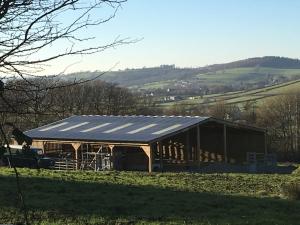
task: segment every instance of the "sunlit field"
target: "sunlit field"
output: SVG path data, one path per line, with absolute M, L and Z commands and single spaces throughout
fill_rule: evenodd
M 295 174 L 288 175 L 264 174 L 207 174 L 185 173 L 154 173 L 150 174 L 142 172 L 63 172 L 44 170 L 19 169 L 21 176 L 21 181 L 31 224 L 209 224 L 213 225 L 238 224 L 300 224 L 300 201 L 287 200 L 281 193 L 281 188 L 283 184 L 293 181 L 300 182 L 300 176 Z M 22 215 L 19 210 L 16 192 L 16 183 L 12 169 L 0 168 L 0 223 L 13 223 L 22 222 Z

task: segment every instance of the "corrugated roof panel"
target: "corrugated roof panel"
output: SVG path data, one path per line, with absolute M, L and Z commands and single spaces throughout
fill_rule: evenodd
M 45 128 L 38 130 L 41 131 L 46 131 L 56 128 L 60 127 L 64 125 L 68 124 L 68 122 L 62 122 L 64 123 L 60 123 L 52 126 L 49 126 Z
M 151 124 L 144 126 L 140 128 L 127 132 L 129 134 L 133 134 L 143 131 L 152 127 L 157 126 L 157 124 Z
M 59 130 L 60 131 L 62 132 L 67 131 L 80 127 L 89 123 L 90 122 L 85 122 L 77 124 L 76 124 L 72 126 Z
M 103 123 L 105 124 L 101 124 L 87 129 L 79 131 L 82 132 L 90 132 L 103 127 L 110 125 L 112 123 Z
M 146 143 L 181 130 L 196 124 L 208 119 L 208 117 L 180 117 L 174 116 L 170 117 L 166 116 L 73 116 L 51 124 L 25 132 L 26 134 L 34 139 L 69 140 L 103 141 L 104 142 L 133 142 Z M 64 132 L 60 132 L 60 130 L 64 130 Z
M 156 135 L 157 134 L 162 134 L 175 129 L 176 128 L 180 127 L 181 126 L 183 125 L 181 124 L 176 124 L 172 126 L 171 126 L 156 132 L 152 133 L 152 134 Z
M 132 123 L 129 123 L 122 125 L 109 130 L 102 132 L 105 133 L 110 133 L 123 129 L 132 125 L 134 124 Z

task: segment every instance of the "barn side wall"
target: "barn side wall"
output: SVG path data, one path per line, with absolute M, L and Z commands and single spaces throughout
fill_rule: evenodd
M 245 162 L 247 159 L 246 154 L 247 156 L 247 152 L 265 153 L 265 137 L 263 132 L 260 132 L 249 130 L 232 128 L 228 127 L 227 130 L 227 150 L 229 158 L 232 162 Z
M 200 127 L 200 161 L 203 162 L 224 162 L 225 157 L 224 154 L 224 141 L 223 126 L 219 124 L 210 123 L 212 124 L 208 124 L 202 125 Z
M 247 152 L 265 153 L 265 136 L 263 131 L 257 131 L 243 128 L 226 126 L 222 124 L 211 122 L 212 123 L 207 123 L 200 126 L 201 132 L 200 137 L 201 149 L 200 162 L 225 162 L 225 154 L 227 154 L 227 163 L 243 163 L 247 161 Z M 226 133 L 224 136 L 224 129 L 226 129 Z M 225 149 L 225 143 L 226 145 L 226 152 Z

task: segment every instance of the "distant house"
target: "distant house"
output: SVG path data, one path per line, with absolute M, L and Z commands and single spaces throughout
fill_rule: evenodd
M 190 100 L 194 100 L 198 98 L 197 96 L 191 96 L 187 98 Z
M 153 97 L 154 95 L 154 93 L 152 92 L 148 93 L 146 93 L 145 96 L 148 97 Z
M 76 169 L 85 169 L 100 163 L 105 164 L 105 160 L 109 160 L 110 166 L 115 169 L 122 170 L 147 170 L 150 172 L 154 170 L 181 170 L 197 168 L 202 162 L 242 163 L 246 161 L 247 152 L 266 153 L 265 136 L 265 130 L 260 128 L 248 126 L 207 117 L 156 116 L 110 116 L 84 115 L 82 116 L 74 116 L 25 132 L 25 134 L 33 138 L 33 146 L 38 147 L 43 149 L 45 155 L 56 157 L 63 155 L 76 161 Z
M 165 102 L 176 101 L 183 100 L 183 97 L 179 96 L 165 96 L 164 99 Z

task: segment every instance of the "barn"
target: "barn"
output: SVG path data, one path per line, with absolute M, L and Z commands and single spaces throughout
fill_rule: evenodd
M 265 131 L 264 129 L 221 120 L 210 117 L 166 116 L 117 116 L 95 115 L 74 116 L 40 127 L 24 132 L 34 140 L 32 146 L 42 148 L 46 156 L 72 160 L 74 169 L 96 169 L 113 168 L 117 170 L 146 170 L 150 172 L 157 170 L 162 171 L 195 169 L 203 163 L 219 162 L 224 163 L 244 163 L 247 159 L 247 153 L 251 152 L 262 154 L 267 154 Z

